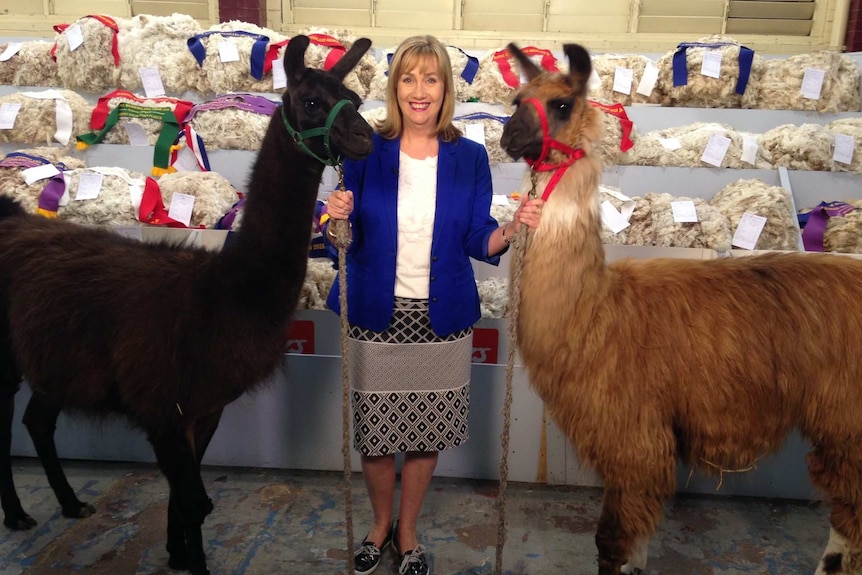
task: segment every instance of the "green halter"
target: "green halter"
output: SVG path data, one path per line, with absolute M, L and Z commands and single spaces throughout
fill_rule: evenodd
M 347 105 L 354 105 L 347 99 L 342 99 L 336 103 L 328 115 L 325 126 L 311 129 L 299 132 L 291 126 L 285 113 L 284 106 L 281 107 L 281 113 L 283 122 L 288 132 L 294 141 L 301 150 L 325 165 L 334 166 L 340 163 L 340 158 L 336 158 L 333 154 L 330 148 L 329 141 L 330 128 L 341 108 Z M 317 136 L 323 136 L 324 140 L 324 146 L 328 158 L 322 158 L 309 149 L 304 140 Z

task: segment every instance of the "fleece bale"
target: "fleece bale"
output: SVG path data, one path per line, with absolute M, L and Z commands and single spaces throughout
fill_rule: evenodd
M 602 112 L 601 117 L 603 127 L 602 138 L 595 148 L 605 167 L 626 163 L 626 158 L 637 140 L 637 134 L 633 123 L 628 117 L 622 104 L 589 100 L 590 105 L 597 108 Z
M 506 196 L 499 194 L 495 194 L 490 209 L 490 214 L 501 226 L 513 221 L 515 212 L 520 204 L 520 198 L 518 194 Z
M 57 214 L 58 218 L 86 225 L 98 225 L 117 226 L 140 225 L 137 213 L 146 180 L 144 174 L 115 167 L 91 167 L 71 170 L 64 173 L 66 184 L 66 193 L 61 201 Z M 80 185 L 83 173 L 94 172 L 101 175 L 101 185 L 97 197 L 90 199 L 79 199 Z M 92 177 L 88 174 L 85 178 Z
M 505 48 L 498 51 L 490 51 L 479 60 L 479 70 L 474 81 L 474 87 L 480 102 L 503 104 L 510 107 L 515 93 L 521 84 L 521 73 L 520 66 L 514 57 Z M 558 60 L 550 50 L 529 46 L 521 48 L 523 53 L 529 57 L 541 68 L 549 72 L 568 72 L 568 66 L 565 60 Z
M 120 87 L 132 91 L 142 91 L 141 70 L 147 68 L 157 68 L 165 93 L 179 95 L 186 91 L 195 89 L 200 80 L 201 71 L 194 57 L 187 47 L 187 39 L 203 31 L 198 21 L 187 15 L 175 14 L 168 16 L 138 15 L 129 20 L 129 25 L 121 28 L 117 38 L 120 54 L 120 72 L 118 82 Z
M 656 85 L 665 106 L 723 108 L 749 108 L 754 107 L 759 84 L 766 70 L 765 60 L 761 56 L 727 36 L 710 35 L 693 42 L 679 44 L 677 48 L 663 55 L 658 61 L 659 75 Z M 721 56 L 716 78 L 701 72 L 714 73 L 712 63 Z
M 626 244 L 631 245 L 689 248 L 704 248 L 724 252 L 730 249 L 732 237 L 729 221 L 719 210 L 701 198 L 675 197 L 666 193 L 649 193 L 639 199 L 630 219 Z M 676 222 L 674 218 L 672 202 L 687 201 L 693 202 L 697 216 L 697 222 Z
M 306 274 L 301 291 L 298 305 L 298 309 L 308 309 L 321 310 L 326 309 L 326 299 L 333 283 L 336 280 L 337 272 L 334 268 L 331 261 L 324 259 L 309 259 Z
M 54 28 L 62 31 L 56 39 L 56 47 L 55 52 L 58 74 L 63 86 L 69 89 L 94 93 L 102 93 L 118 86 L 120 73 L 120 58 L 118 46 L 118 32 L 130 26 L 129 20 L 102 16 L 91 15 L 80 18 L 67 27 L 61 26 Z M 77 44 L 82 36 L 83 42 Z
M 641 165 L 675 167 L 715 167 L 739 169 L 752 168 L 765 169 L 771 166 L 768 155 L 763 151 L 757 135 L 740 132 L 725 124 L 700 122 L 682 126 L 652 131 L 639 135 L 634 147 L 621 161 L 633 165 Z M 723 142 L 727 147 L 726 151 L 719 161 L 718 156 L 708 156 L 714 162 L 719 162 L 719 167 L 704 160 L 704 153 L 711 141 L 716 148 Z M 757 145 L 753 165 L 742 158 L 747 138 L 752 146 Z
M 479 58 L 469 55 L 461 49 L 453 46 L 446 46 L 453 75 L 453 85 L 456 101 L 463 102 L 479 102 L 480 98 L 476 84 L 480 63 Z M 389 61 L 392 56 L 393 51 L 387 51 L 380 60 L 375 64 L 368 87 L 367 98 L 375 100 L 385 100 L 389 66 Z
M 791 124 L 785 124 L 771 129 L 761 135 L 759 140 L 761 150 L 767 162 L 774 167 L 783 167 L 796 170 L 831 171 L 836 168 L 833 159 L 833 150 L 835 134 L 825 126 L 817 124 L 803 124 L 798 126 Z
M 829 217 L 823 236 L 823 245 L 824 251 L 842 253 L 862 253 L 862 210 L 856 209 L 849 212 L 840 217 Z
M 481 281 L 477 281 L 477 288 L 479 293 L 481 318 L 502 318 L 506 316 L 508 312 L 509 292 L 508 278 L 504 277 L 493 277 Z
M 320 27 L 312 27 L 301 29 L 300 33 L 309 37 L 310 42 L 305 54 L 305 62 L 308 67 L 328 70 L 341 55 L 349 50 L 358 38 L 346 30 L 332 30 Z M 344 84 L 364 99 L 369 97 L 369 90 L 377 72 L 378 64 L 372 49 L 362 56 L 357 64 L 347 75 L 344 80 Z
M 196 227 L 213 228 L 223 215 L 229 212 L 232 207 L 239 199 L 239 195 L 228 179 L 216 172 L 177 172 L 165 174 L 159 178 L 158 183 L 166 209 L 169 211 L 171 202 L 175 193 L 193 196 L 194 200 L 191 219 L 189 227 Z
M 757 84 L 755 107 L 765 109 L 794 110 L 814 111 L 824 113 L 851 111 L 860 111 L 860 70 L 853 58 L 845 54 L 832 51 L 819 51 L 782 58 L 767 60 L 764 78 Z M 803 93 L 803 82 L 807 76 L 806 93 Z M 822 83 L 816 82 L 822 74 Z M 809 85 L 812 92 L 808 93 Z
M 61 86 L 61 81 L 58 74 L 57 64 L 51 55 L 52 42 L 38 40 L 21 42 L 17 51 L 7 60 L 0 63 L 0 85 L 37 86 Z M 11 43 L 0 43 L 0 54 L 4 53 Z
M 0 143 L 19 143 L 36 145 L 49 144 L 55 141 L 67 146 L 73 136 L 87 129 L 88 124 L 93 108 L 84 98 L 75 92 L 67 90 L 49 90 L 42 92 L 20 92 L 0 97 L 0 106 L 17 106 L 18 110 L 12 129 L 0 129 Z
M 66 148 L 52 147 L 37 147 L 17 150 L 6 155 L 0 162 L 0 194 L 8 196 L 19 202 L 28 213 L 36 213 L 39 207 L 38 203 L 39 197 L 48 180 L 39 180 L 28 184 L 23 172 L 27 169 L 52 163 L 60 173 L 69 169 L 84 168 L 83 160 L 68 155 Z
M 500 141 L 502 137 L 503 128 L 508 117 L 499 116 L 483 113 L 477 113 L 456 117 L 453 121 L 453 125 L 459 129 L 463 135 L 471 134 L 473 130 L 481 130 L 484 136 L 484 142 L 489 158 L 490 164 L 504 163 L 511 162 L 511 158 L 500 145 Z
M 593 99 L 610 102 L 617 102 L 626 106 L 634 104 L 661 104 L 664 98 L 657 88 L 657 81 L 650 86 L 647 96 L 638 92 L 638 88 L 644 76 L 644 70 L 655 68 L 657 73 L 657 63 L 645 56 L 636 54 L 602 54 L 592 56 L 593 67 L 601 83 L 590 91 L 589 96 Z M 615 90 L 615 80 L 618 84 Z M 632 79 L 627 82 L 629 75 Z
M 794 212 L 789 194 L 783 187 L 770 185 L 758 179 L 741 179 L 726 186 L 708 202 L 728 218 L 731 232 L 735 233 L 745 212 L 766 218 L 766 222 L 755 246 L 759 250 L 797 250 L 799 245 L 799 231 L 796 214 Z
M 835 140 L 833 140 L 833 152 L 838 145 L 838 138 L 842 136 L 852 139 L 852 146 L 849 145 L 849 139 L 847 147 L 851 156 L 850 163 L 845 162 L 846 158 L 840 160 L 834 160 L 833 166 L 833 170 L 838 171 L 845 171 L 858 172 L 862 171 L 862 118 L 858 117 L 853 117 L 836 120 L 826 125 L 826 129 L 832 133 Z
M 224 149 L 259 150 L 271 119 L 272 114 L 280 103 L 261 96 L 248 94 L 228 94 L 194 106 L 186 118 L 187 122 L 202 140 L 208 149 Z
M 188 49 L 195 57 L 200 69 L 195 88 L 199 92 L 207 94 L 214 93 L 219 95 L 229 92 L 274 92 L 272 70 L 266 71 L 267 54 L 272 44 L 285 43 L 287 38 L 277 32 L 248 23 L 237 21 L 230 21 L 211 26 L 205 31 L 189 38 L 187 43 Z M 283 47 L 277 50 L 283 51 Z

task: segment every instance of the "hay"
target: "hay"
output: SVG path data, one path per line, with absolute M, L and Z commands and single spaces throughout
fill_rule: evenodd
M 860 69 L 849 55 L 831 51 L 820 51 L 811 53 L 794 55 L 786 58 L 768 60 L 764 76 L 757 86 L 756 107 L 764 109 L 779 109 L 815 111 L 825 113 L 848 111 L 860 111 Z M 802 94 L 802 86 L 806 68 L 824 70 L 824 78 L 819 99 L 806 98 Z
M 176 13 L 170 16 L 138 15 L 131 19 L 128 27 L 122 27 L 118 39 L 121 58 L 118 82 L 120 87 L 133 91 L 142 91 L 143 85 L 140 75 L 141 68 L 157 67 L 166 94 L 179 95 L 188 90 L 194 89 L 200 81 L 201 70 L 187 46 L 187 39 L 203 31 L 199 23 L 190 16 Z
M 172 198 L 174 193 L 181 193 L 195 197 L 191 220 L 189 227 L 198 227 L 213 228 L 220 218 L 227 213 L 239 198 L 236 190 L 226 178 L 217 172 L 177 172 L 165 174 L 159 178 L 158 183 L 166 208 L 169 212 Z
M 766 169 L 771 166 L 770 157 L 762 150 L 762 142 L 759 147 L 754 166 L 742 160 L 744 138 L 757 136 L 738 131 L 728 125 L 716 123 L 695 123 L 682 126 L 648 132 L 639 136 L 634 147 L 621 161 L 631 165 L 644 165 L 674 167 L 715 167 L 701 159 L 708 144 L 713 135 L 728 137 L 731 142 L 719 167 L 738 169 L 753 168 Z M 679 149 L 672 149 L 672 142 L 679 145 Z
M 803 124 L 798 126 L 790 124 L 785 124 L 767 131 L 760 136 L 761 153 L 767 162 L 774 167 L 783 167 L 796 170 L 830 171 L 835 168 L 835 163 L 832 158 L 833 153 L 834 133 L 824 126 L 817 124 Z
M 696 40 L 700 44 L 725 44 L 718 48 L 692 47 L 687 48 L 685 54 L 687 66 L 687 84 L 680 86 L 674 86 L 673 77 L 673 57 L 678 49 L 671 50 L 658 59 L 659 75 L 656 85 L 660 95 L 662 105 L 670 106 L 721 108 L 753 108 L 755 104 L 758 87 L 766 70 L 766 61 L 755 52 L 746 88 L 743 94 L 737 94 L 737 84 L 740 74 L 739 60 L 741 45 L 730 37 L 719 35 L 710 35 Z M 718 79 L 701 74 L 705 53 L 714 51 L 721 52 L 721 63 Z
M 57 128 L 57 100 L 50 98 L 45 99 L 27 96 L 25 91 L 0 97 L 0 104 L 11 104 L 16 103 L 21 105 L 12 129 L 0 130 L 0 143 L 19 143 L 33 145 L 49 144 L 55 141 L 55 136 Z M 72 138 L 77 134 L 87 130 L 88 125 L 93 108 L 84 98 L 75 92 L 67 90 L 53 90 L 68 104 L 72 114 Z M 60 142 L 65 145 L 75 140 Z
M 99 93 L 107 91 L 119 85 L 120 67 L 116 65 L 112 51 L 114 31 L 95 18 L 86 16 L 77 20 L 56 38 L 56 58 L 58 74 L 63 86 L 71 90 Z M 69 29 L 73 26 L 79 26 L 83 34 L 83 43 L 74 50 L 69 49 Z M 128 29 L 131 25 L 128 19 L 113 18 L 120 30 Z
M 797 250 L 799 245 L 799 230 L 797 221 L 788 192 L 783 187 L 769 185 L 758 179 L 741 179 L 726 186 L 711 199 L 708 203 L 718 209 L 729 221 L 731 232 L 735 232 L 745 211 L 766 218 L 766 222 L 755 247 L 759 250 Z
M 636 92 L 643 75 L 644 71 L 649 64 L 658 65 L 647 57 L 636 54 L 602 54 L 592 56 L 593 67 L 601 82 L 600 86 L 590 91 L 589 97 L 597 100 L 620 103 L 627 106 L 634 104 L 660 104 L 665 97 L 658 91 L 658 81 L 648 97 Z M 630 91 L 627 95 L 613 89 L 617 67 L 632 70 L 632 82 Z
M 731 248 L 732 235 L 728 219 L 717 209 L 701 198 L 675 197 L 666 193 L 649 193 L 638 200 L 635 210 L 631 217 L 626 244 L 631 245 L 712 249 L 723 253 Z M 687 223 L 675 222 L 671 203 L 678 201 L 692 201 L 699 221 Z

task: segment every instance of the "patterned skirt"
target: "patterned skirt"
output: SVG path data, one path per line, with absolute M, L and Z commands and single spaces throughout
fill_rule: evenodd
M 472 350 L 472 329 L 466 329 L 442 338 L 431 330 L 427 301 L 396 297 L 393 319 L 387 331 L 377 332 L 350 325 L 350 377 L 352 388 L 354 435 L 354 447 L 365 456 L 377 456 L 409 451 L 440 451 L 462 444 L 468 437 L 469 388 Z

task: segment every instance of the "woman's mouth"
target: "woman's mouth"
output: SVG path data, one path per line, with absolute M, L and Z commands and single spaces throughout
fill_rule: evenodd
M 415 111 L 424 111 L 428 109 L 429 105 L 429 103 L 423 103 L 411 102 L 410 105 L 411 109 Z

